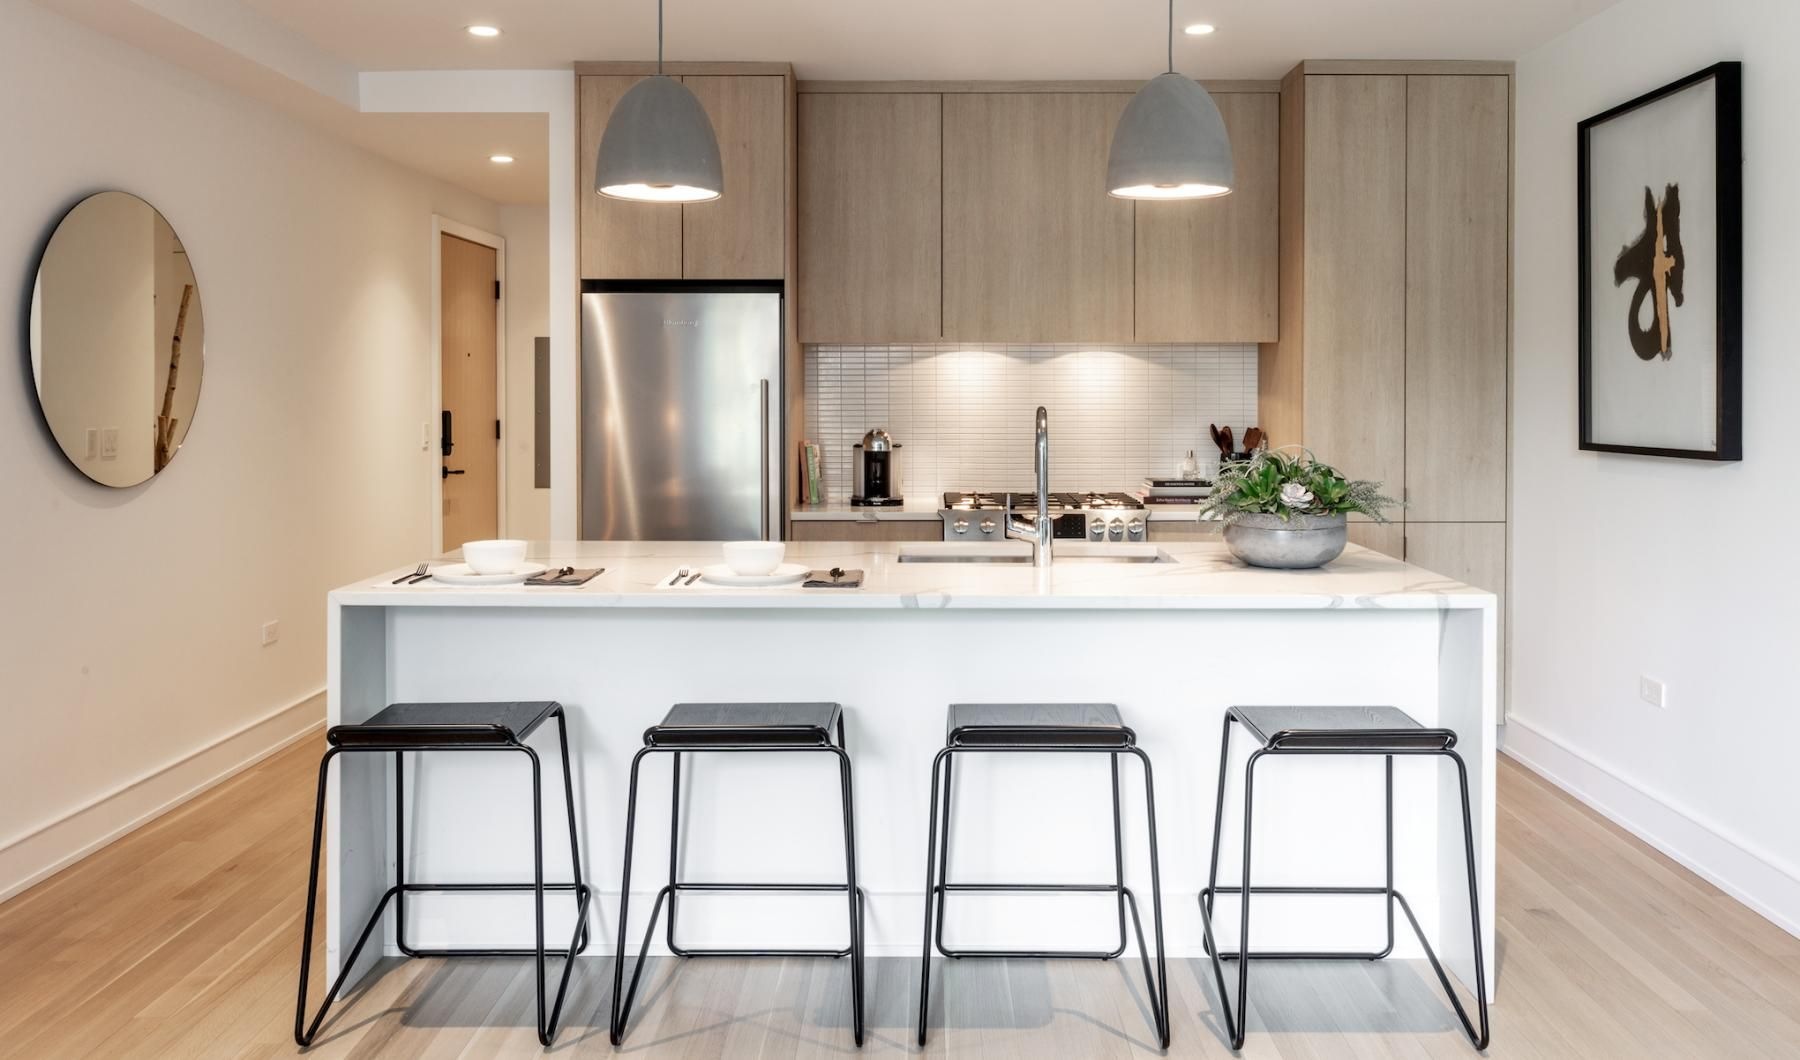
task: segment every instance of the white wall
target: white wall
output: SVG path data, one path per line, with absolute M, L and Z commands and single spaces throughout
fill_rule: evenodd
M 507 205 L 500 207 L 500 231 L 507 244 L 505 372 L 506 400 L 503 455 L 507 471 L 507 536 L 529 540 L 550 539 L 550 490 L 535 488 L 534 365 L 536 338 L 549 336 L 549 215 L 545 206 Z
M 323 718 L 325 591 L 369 571 L 422 558 L 429 543 L 429 477 L 437 458 L 420 444 L 429 407 L 431 219 L 434 212 L 493 231 L 500 224 L 496 207 L 324 136 L 291 119 L 20 0 L 1 0 L 0 66 L 8 89 L 0 99 L 0 141 L 6 144 L 6 208 L 0 216 L 0 288 L 10 293 L 0 313 L 16 343 L 22 335 L 36 252 L 59 213 L 84 194 L 111 187 L 135 192 L 160 208 L 188 247 L 206 305 L 205 391 L 184 448 L 166 472 L 143 487 L 116 492 L 90 484 L 67 465 L 40 423 L 22 354 L 0 396 L 0 548 L 9 558 L 0 600 L 0 896 Z M 260 647 L 261 623 L 280 620 L 280 643 Z
M 1793 749 L 1800 745 L 1800 699 L 1792 666 L 1800 630 L 1800 565 L 1793 561 L 1800 497 L 1791 475 L 1800 369 L 1792 338 L 1800 260 L 1793 252 L 1792 174 L 1800 170 L 1800 138 L 1793 134 L 1794 103 L 1800 100 L 1800 5 L 1790 0 L 1627 0 L 1520 60 L 1517 87 L 1512 704 L 1508 748 L 1781 924 L 1800 934 L 1800 787 Z M 1744 61 L 1745 224 L 1744 239 L 1744 462 L 1728 465 L 1578 452 L 1575 127 L 1578 120 L 1726 58 Z M 1668 682 L 1668 708 L 1659 711 L 1637 698 L 1641 673 Z

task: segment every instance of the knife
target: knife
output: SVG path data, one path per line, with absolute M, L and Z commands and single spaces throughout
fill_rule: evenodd
M 683 583 L 684 587 L 693 585 L 702 576 L 702 572 L 697 571 L 692 575 Z

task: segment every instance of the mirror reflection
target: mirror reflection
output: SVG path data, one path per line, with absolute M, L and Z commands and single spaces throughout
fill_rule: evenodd
M 36 275 L 29 322 L 31 363 L 38 399 L 48 426 L 65 456 L 87 477 L 106 486 L 127 487 L 146 481 L 167 466 L 181 446 L 196 413 L 203 370 L 204 327 L 198 287 L 184 247 L 168 221 L 149 203 L 124 192 L 103 192 L 81 201 L 61 220 L 46 247 Z

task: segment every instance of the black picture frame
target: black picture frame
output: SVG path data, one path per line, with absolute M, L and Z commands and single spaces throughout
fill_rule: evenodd
M 1579 341 L 1579 446 L 1581 450 L 1725 462 L 1742 460 L 1742 63 L 1735 61 L 1720 62 L 1588 118 L 1578 123 Z M 1707 80 L 1715 81 L 1715 129 L 1717 277 L 1715 446 L 1710 450 L 1596 442 L 1592 432 L 1593 307 L 1590 280 L 1592 240 L 1590 133 L 1597 127 Z

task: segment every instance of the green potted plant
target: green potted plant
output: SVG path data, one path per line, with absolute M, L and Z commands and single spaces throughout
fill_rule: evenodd
M 1253 566 L 1289 569 L 1314 568 L 1329 562 L 1341 554 L 1347 542 L 1347 515 L 1354 511 L 1382 524 L 1389 521 L 1385 512 L 1401 503 L 1382 494 L 1379 483 L 1348 479 L 1331 466 L 1315 459 L 1309 450 L 1286 451 L 1263 449 L 1247 461 L 1221 467 L 1213 491 L 1201 511 L 1223 518 L 1225 544 L 1238 559 Z

